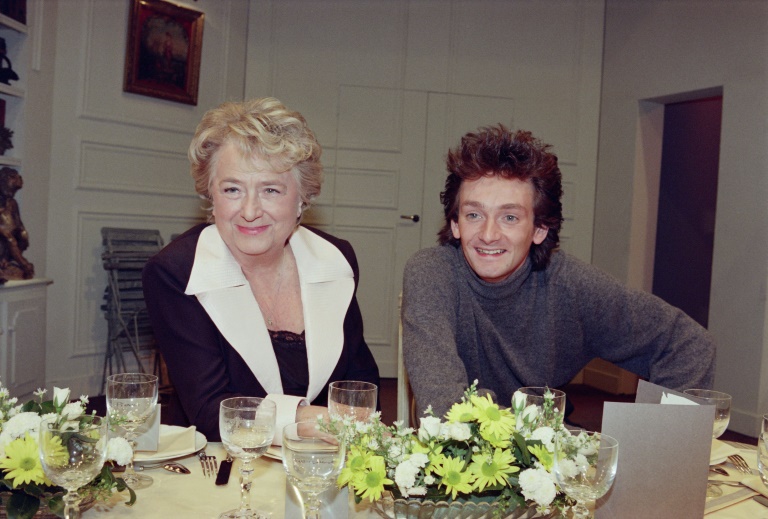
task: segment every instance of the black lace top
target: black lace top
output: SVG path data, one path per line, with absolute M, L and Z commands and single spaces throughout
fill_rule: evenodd
M 299 334 L 288 331 L 276 331 L 268 330 L 276 357 L 282 382 L 284 394 L 289 395 L 303 397 L 307 395 L 309 375 L 305 335 L 303 331 Z

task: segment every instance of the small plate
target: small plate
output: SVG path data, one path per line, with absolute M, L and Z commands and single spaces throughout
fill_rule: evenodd
M 728 456 L 740 453 L 739 449 L 719 440 L 713 438 L 712 443 L 710 459 L 710 465 L 717 465 L 726 461 Z
M 195 431 L 195 444 L 194 448 L 178 451 L 169 456 L 165 451 L 159 449 L 157 452 L 143 451 L 136 451 L 134 458 L 134 462 L 158 462 L 183 457 L 203 449 L 207 444 L 207 440 L 202 433 Z M 160 436 L 179 433 L 186 428 L 175 426 L 164 425 L 160 424 Z

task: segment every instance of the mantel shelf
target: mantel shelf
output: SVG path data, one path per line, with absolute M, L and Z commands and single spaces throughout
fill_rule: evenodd
M 13 86 L 7 85 L 3 83 L 0 83 L 0 93 L 10 95 L 16 97 L 23 98 L 25 95 L 25 90 Z
M 27 34 L 27 26 L 16 20 L 0 13 L 0 25 L 11 29 L 23 34 Z
M 22 163 L 21 159 L 17 157 L 4 156 L 0 155 L 0 166 L 6 166 L 21 167 Z

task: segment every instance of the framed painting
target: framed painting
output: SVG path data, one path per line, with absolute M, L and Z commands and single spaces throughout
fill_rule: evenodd
M 129 24 L 123 87 L 124 91 L 193 105 L 197 103 L 203 29 L 204 13 L 161 0 L 132 0 Z

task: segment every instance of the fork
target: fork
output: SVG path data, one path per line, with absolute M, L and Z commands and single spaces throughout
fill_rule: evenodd
M 217 470 L 217 460 L 215 456 L 207 455 L 205 451 L 201 450 L 198 454 L 201 464 L 203 475 L 206 477 L 215 477 Z
M 736 467 L 736 469 L 743 473 L 747 474 L 751 474 L 751 469 L 745 459 L 738 454 L 728 456 L 728 460 Z

